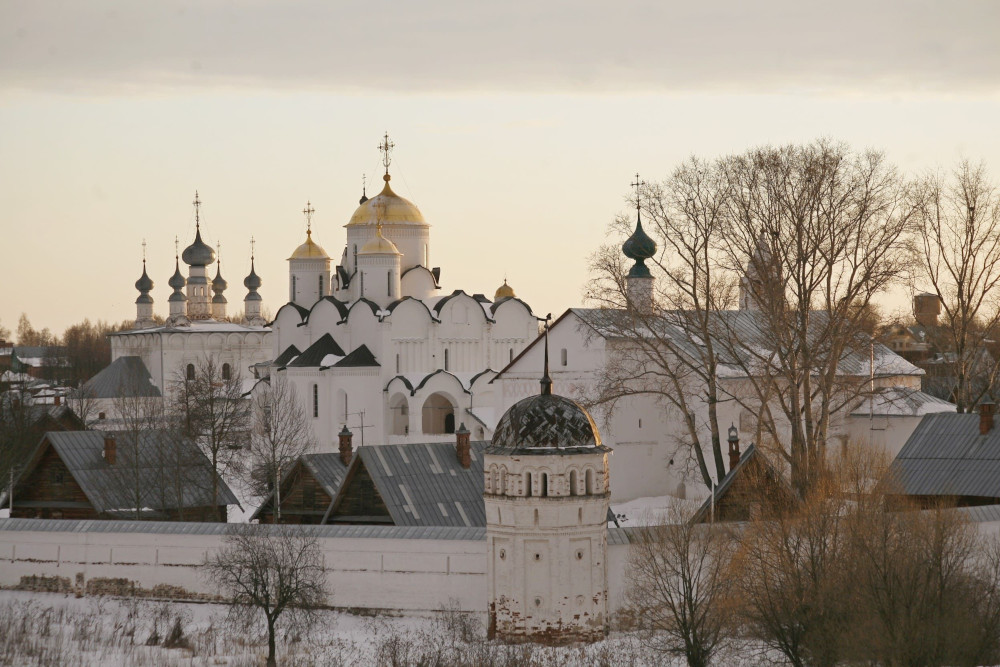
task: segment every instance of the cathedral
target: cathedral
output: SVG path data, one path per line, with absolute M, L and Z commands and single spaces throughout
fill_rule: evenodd
M 337 435 L 345 425 L 359 438 L 359 444 L 396 444 L 452 441 L 458 424 L 467 424 L 474 440 L 490 439 L 499 417 L 492 378 L 539 335 L 538 319 L 505 280 L 492 296 L 442 288 L 442 269 L 431 264 L 431 226 L 416 205 L 392 191 L 390 171 L 392 144 L 386 136 L 380 146 L 385 170 L 382 191 L 370 198 L 364 195 L 346 223 L 346 243 L 337 264 L 313 238 L 312 207 L 307 205 L 306 239 L 289 256 L 288 302 L 277 311 L 273 323 L 273 355 L 269 373 L 283 373 L 303 404 L 320 451 L 336 451 Z

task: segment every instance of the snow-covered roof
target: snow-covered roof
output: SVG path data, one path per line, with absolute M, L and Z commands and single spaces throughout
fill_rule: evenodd
M 170 326 L 166 325 L 141 329 L 133 329 L 114 332 L 108 335 L 126 335 L 160 333 L 208 333 L 271 332 L 270 328 L 266 326 L 249 325 L 211 320 L 196 320 L 191 322 L 189 326 Z
M 897 387 L 880 391 L 873 396 L 863 398 L 852 411 L 851 414 L 865 416 L 872 414 L 879 416 L 922 416 L 928 414 L 947 412 L 956 412 L 957 407 L 952 403 L 917 390 Z

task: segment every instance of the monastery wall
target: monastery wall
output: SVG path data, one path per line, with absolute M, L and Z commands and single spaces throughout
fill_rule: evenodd
M 216 524 L 0 519 L 0 587 L 88 594 L 102 593 L 209 600 L 219 593 L 204 577 L 199 566 L 223 544 L 225 524 Z M 328 575 L 332 604 L 338 607 L 415 613 L 437 610 L 456 601 L 463 611 L 486 612 L 487 605 L 486 552 L 485 529 L 464 529 L 327 526 L 314 528 L 323 535 L 318 538 Z M 615 607 L 624 582 L 625 545 L 609 545 L 609 597 Z M 427 539 L 399 537 L 427 532 Z M 374 537 L 345 536 L 363 533 Z

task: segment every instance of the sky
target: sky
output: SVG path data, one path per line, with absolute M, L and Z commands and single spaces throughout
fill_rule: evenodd
M 396 146 L 391 167 L 394 191 L 416 203 L 431 226 L 431 265 L 441 266 L 443 287 L 492 294 L 505 278 L 539 315 L 582 305 L 590 253 L 607 240 L 607 223 L 624 211 L 633 174 L 659 181 L 687 156 L 715 157 L 759 146 L 834 137 L 858 149 L 879 148 L 907 175 L 949 169 L 961 158 L 984 162 L 1000 182 L 1000 40 L 1000 4 L 987 0 L 819 3 L 796 1 L 618 2 L 576 1 L 479 3 L 463 1 L 381 2 L 219 0 L 139 2 L 0 0 L 0 325 L 14 330 L 21 312 L 56 333 L 85 318 L 118 321 L 134 317 L 144 240 L 157 314 L 166 315 L 176 236 L 182 249 L 194 239 L 194 191 L 200 192 L 203 236 L 219 244 L 231 311 L 241 310 L 253 236 L 265 305 L 274 313 L 287 298 L 287 257 L 304 238 L 306 201 L 313 206 L 313 237 L 336 260 L 344 249 L 346 225 L 361 195 L 362 175 L 381 186 L 379 142 L 386 131 Z M 886 302 L 896 308 L 908 300 L 900 291 Z

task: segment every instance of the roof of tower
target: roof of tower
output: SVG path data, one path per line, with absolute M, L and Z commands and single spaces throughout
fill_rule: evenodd
M 394 193 L 389 184 L 390 177 L 387 173 L 384 177 L 385 185 L 382 191 L 378 195 L 363 201 L 353 214 L 348 225 L 356 225 L 375 224 L 378 220 L 384 224 L 408 224 L 426 226 L 427 224 L 418 208 L 410 201 Z
M 175 272 L 168 281 L 168 285 L 175 290 L 179 290 L 185 287 L 186 281 L 179 269 L 179 262 L 175 259 Z
M 595 423 L 587 411 L 571 399 L 553 394 L 541 394 L 528 397 L 517 402 L 503 415 L 496 427 L 491 445 L 486 453 L 507 455 L 518 454 L 575 454 L 609 450 L 603 446 Z
M 183 251 L 181 258 L 188 266 L 206 266 L 215 261 L 216 255 L 214 250 L 202 240 L 200 233 L 200 225 L 196 229 L 196 236 L 194 242 Z
M 222 292 L 227 288 L 228 284 L 225 280 L 221 275 L 221 262 L 217 266 L 217 272 L 215 277 L 212 282 L 212 287 L 213 291 L 218 292 Z
M 311 237 L 311 230 L 307 230 L 307 238 L 305 242 L 296 248 L 288 260 L 303 259 L 331 259 L 324 249 L 313 241 Z
M 497 301 L 503 298 L 515 297 L 516 295 L 511 285 L 510 287 L 505 277 L 503 284 L 499 287 L 497 289 L 494 296 L 494 301 Z
M 146 264 L 144 259 L 143 264 L 143 271 L 141 277 L 136 281 L 135 286 L 136 289 L 141 292 L 148 292 L 152 290 L 154 286 L 153 282 L 149 277 L 146 270 Z
M 648 259 L 654 256 L 656 252 L 657 246 L 654 240 L 645 233 L 641 224 L 641 219 L 637 214 L 637 221 L 635 229 L 633 233 L 625 242 L 622 247 L 623 252 L 626 257 L 635 260 L 643 260 Z
M 381 229 L 381 225 L 377 225 L 376 235 L 359 249 L 358 253 L 362 255 L 377 254 L 387 254 L 398 255 L 402 254 L 393 242 L 383 236 Z
M 252 257 L 251 264 L 251 273 L 244 279 L 243 283 L 246 288 L 251 291 L 255 291 L 260 288 L 262 284 L 262 279 L 255 273 L 254 260 Z

